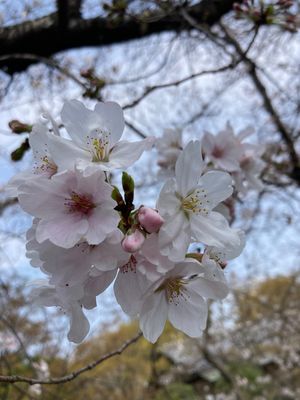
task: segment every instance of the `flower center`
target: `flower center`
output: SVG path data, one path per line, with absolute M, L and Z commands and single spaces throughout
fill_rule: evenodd
M 57 172 L 57 166 L 51 159 L 50 161 L 47 155 L 43 157 L 42 156 L 41 161 L 42 161 L 40 166 L 39 167 L 40 170 L 44 173 L 45 173 L 51 177 L 53 175 Z
M 100 129 L 95 129 L 86 137 L 87 145 L 92 156 L 92 162 L 108 161 L 109 149 L 109 141 L 110 133 L 102 130 Z
M 78 213 L 86 215 L 88 215 L 95 206 L 95 205 L 89 196 L 79 194 L 73 191 L 72 190 L 70 198 L 65 199 L 65 203 L 64 203 L 70 213 Z
M 182 207 L 185 211 L 190 212 L 197 214 L 208 215 L 210 208 L 209 204 L 210 202 L 207 198 L 207 193 L 205 189 L 196 189 L 196 190 L 184 198 L 182 200 Z
M 216 145 L 213 149 L 212 153 L 211 153 L 213 157 L 218 158 L 222 158 L 224 155 L 224 149 L 221 148 L 217 146 Z
M 136 258 L 132 255 L 131 255 L 128 262 L 125 264 L 120 268 L 120 272 L 125 273 L 131 272 L 136 273 L 137 262 Z
M 181 298 L 182 299 L 186 301 L 190 297 L 187 292 L 185 286 L 186 285 L 188 281 L 184 279 L 181 277 L 177 277 L 175 278 L 170 278 L 165 280 L 156 290 L 156 292 L 158 292 L 164 290 L 166 295 L 167 301 L 171 304 L 178 305 Z

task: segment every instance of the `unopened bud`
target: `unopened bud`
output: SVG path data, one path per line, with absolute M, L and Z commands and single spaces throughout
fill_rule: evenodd
M 164 222 L 164 220 L 158 212 L 158 211 L 148 207 L 142 207 L 139 209 L 138 216 L 138 220 L 141 226 L 149 233 L 159 232 L 158 231 Z
M 126 235 L 122 242 L 122 246 L 123 250 L 129 253 L 134 253 L 138 251 L 142 246 L 145 240 L 145 237 L 142 232 L 141 232 L 137 229 L 132 233 L 128 235 Z
M 31 132 L 32 128 L 32 126 L 27 124 L 21 123 L 21 122 L 17 120 L 13 120 L 8 123 L 10 124 L 8 124 L 13 133 L 19 134 L 29 132 L 27 133 Z

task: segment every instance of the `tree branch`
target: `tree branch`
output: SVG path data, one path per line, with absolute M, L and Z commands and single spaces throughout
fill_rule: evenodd
M 80 18 L 80 0 L 69 0 L 68 4 L 69 10 L 66 17 L 65 5 L 67 1 L 57 0 L 58 11 L 47 16 L 13 26 L 0 28 L 0 55 L 19 53 L 29 53 L 44 57 L 48 57 L 61 51 L 89 46 L 102 46 L 125 42 L 172 30 L 177 32 L 194 29 L 182 17 L 179 9 L 175 7 L 167 14 L 158 8 L 145 18 L 141 15 L 134 15 L 126 16 L 123 21 L 116 24 L 104 17 L 86 19 Z M 242 0 L 202 0 L 192 6 L 186 8 L 187 12 L 200 23 L 210 26 L 219 21 L 221 17 L 232 9 L 233 4 Z M 0 68 L 11 74 L 25 70 L 30 65 L 34 63 L 34 59 L 27 59 L 11 60 L 7 58 L 0 61 Z M 64 24 L 63 36 L 61 30 L 61 24 Z M 77 10 L 77 12 L 70 12 L 70 10 Z M 71 3 L 75 5 L 73 9 Z
M 294 146 L 294 142 L 289 131 L 282 121 L 277 111 L 273 105 L 272 101 L 267 92 L 266 88 L 258 76 L 256 64 L 248 57 L 238 42 L 233 36 L 228 29 L 224 24 L 220 23 L 220 25 L 225 35 L 227 42 L 234 46 L 237 52 L 248 68 L 249 75 L 257 90 L 260 94 L 263 100 L 264 106 L 266 110 L 271 117 L 273 122 L 281 136 L 288 150 L 289 156 L 293 169 L 291 172 L 291 177 L 299 183 L 300 181 L 300 168 L 299 157 L 296 151 Z
M 31 385 L 38 384 L 42 384 L 46 385 L 53 384 L 62 384 L 73 380 L 83 373 L 93 369 L 100 364 L 109 359 L 117 355 L 122 354 L 124 350 L 126 350 L 129 346 L 138 341 L 142 334 L 140 331 L 136 336 L 127 341 L 120 347 L 116 350 L 106 354 L 95 361 L 75 371 L 74 371 L 67 375 L 58 378 L 40 379 L 35 379 L 23 376 L 16 375 L 8 376 L 4 376 L 0 375 L 0 382 L 11 383 L 22 382 L 27 383 Z
M 225 65 L 225 66 L 210 70 L 204 70 L 197 73 L 192 74 L 182 79 L 175 81 L 163 84 L 151 86 L 147 88 L 146 89 L 143 94 L 132 102 L 124 106 L 123 105 L 123 110 L 135 107 L 137 105 L 143 100 L 150 94 L 155 91 L 161 89 L 170 88 L 168 87 L 178 86 L 188 81 L 199 77 L 204 75 L 221 73 L 229 69 L 233 69 L 237 64 L 239 62 L 232 62 L 232 63 Z

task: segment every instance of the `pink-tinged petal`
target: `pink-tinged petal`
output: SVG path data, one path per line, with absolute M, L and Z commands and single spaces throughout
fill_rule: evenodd
M 208 132 L 205 132 L 205 133 L 202 140 L 202 149 L 206 156 L 206 152 L 209 156 L 212 153 L 215 146 L 216 141 L 215 136 Z
M 154 139 L 150 137 L 136 142 L 120 141 L 112 148 L 109 157 L 109 164 L 108 162 L 110 168 L 126 168 L 130 166 L 140 158 L 144 151 L 150 150 L 153 147 Z
M 106 271 L 114 269 L 125 264 L 128 260 L 129 255 L 122 248 L 120 243 L 110 244 L 107 239 L 106 241 L 95 247 L 91 249 L 90 256 L 92 263 L 98 271 Z
M 95 106 L 95 112 L 99 121 L 100 126 L 109 131 L 111 135 L 110 138 L 110 146 L 114 145 L 121 137 L 125 126 L 125 123 L 122 108 L 117 103 L 113 102 L 98 102 Z
M 185 292 L 171 303 L 169 303 L 168 314 L 168 318 L 172 325 L 186 334 L 191 337 L 200 337 L 205 329 L 207 320 L 207 305 L 203 298 L 197 293 L 187 287 Z
M 196 242 L 202 242 L 207 245 L 214 246 L 222 248 L 228 246 L 236 245 L 238 246 L 240 242 L 239 236 L 235 230 L 229 227 L 227 220 L 220 214 L 216 212 L 212 212 L 205 216 L 192 214 L 190 218 L 192 236 Z
M 48 239 L 54 244 L 61 247 L 66 248 L 70 248 L 74 246 L 86 233 L 89 227 L 88 221 L 83 219 L 77 220 L 71 217 L 65 218 L 58 217 L 58 218 L 50 220 L 43 220 L 39 221 L 37 228 L 36 235 L 37 241 L 41 243 L 42 242 Z
M 237 159 L 230 158 L 228 155 L 227 158 L 223 157 L 225 158 L 216 159 L 212 157 L 212 159 L 219 168 L 229 172 L 239 171 L 240 169 L 240 164 L 237 156 Z
M 142 331 L 145 338 L 152 343 L 155 343 L 160 335 L 162 334 L 167 319 L 168 313 L 168 306 L 165 295 L 164 291 L 160 291 L 162 292 L 157 292 L 145 298 L 140 314 L 140 328 Z
M 141 226 L 149 233 L 153 233 L 158 232 L 160 228 L 164 222 L 164 220 L 159 213 L 159 212 L 151 208 L 142 206 L 139 210 L 138 213 L 138 220 Z
M 65 211 L 64 208 L 64 195 L 67 196 L 66 193 L 59 193 L 58 185 L 55 184 L 54 180 L 42 179 L 34 179 L 24 184 L 19 187 L 20 194 L 19 195 L 19 202 L 22 209 L 30 214 L 39 218 L 51 218 L 51 216 L 63 215 Z
M 203 161 L 201 153 L 201 146 L 199 141 L 190 141 L 181 154 L 180 154 L 176 163 L 175 172 L 176 180 L 179 194 L 184 197 L 196 187 L 198 183 L 203 167 Z
M 76 176 L 76 188 L 73 189 L 79 193 L 88 193 L 92 196 L 94 204 L 98 204 L 104 201 L 106 202 L 111 200 L 111 208 L 115 208 L 115 202 L 111 198 L 111 194 L 113 189 L 112 186 L 105 182 L 106 177 L 103 171 L 98 171 L 88 176 L 88 180 L 79 170 L 75 170 Z
M 125 252 L 131 253 L 135 253 L 140 250 L 142 246 L 145 241 L 145 236 L 140 230 L 136 229 L 133 233 L 129 234 L 126 234 L 122 242 L 122 247 Z
M 111 208 L 104 205 L 100 205 L 100 206 L 94 209 L 88 219 L 88 228 L 85 234 L 85 238 L 88 243 L 92 245 L 96 245 L 100 243 L 112 232 L 118 227 L 119 220 L 119 216 L 117 212 Z
M 65 139 L 55 135 L 49 135 L 48 142 L 48 146 L 51 156 L 53 160 L 57 166 L 59 171 L 72 170 L 74 167 L 76 160 L 84 160 L 89 161 L 92 157 L 90 153 L 77 145 L 73 142 L 71 140 Z
M 209 171 L 202 176 L 199 181 L 199 188 L 205 189 L 209 203 L 209 208 L 212 209 L 216 207 L 220 202 L 226 199 L 231 195 L 233 191 L 232 182 L 232 178 L 228 173 L 220 171 Z
M 68 336 L 69 341 L 76 343 L 78 343 L 82 342 L 89 332 L 90 326 L 89 322 L 83 312 L 81 307 L 79 303 L 75 303 L 71 305 L 70 310 L 70 327 L 69 331 Z
M 24 185 L 24 182 L 29 182 L 29 180 L 42 179 L 46 179 L 42 176 L 33 174 L 31 171 L 24 171 L 19 173 L 18 173 L 11 178 L 7 183 L 4 188 L 5 195 L 6 195 L 11 198 L 13 198 L 18 197 L 19 191 L 20 186 Z

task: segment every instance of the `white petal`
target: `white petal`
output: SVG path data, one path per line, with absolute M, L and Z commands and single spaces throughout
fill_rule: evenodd
M 70 312 L 70 327 L 69 331 L 68 336 L 69 341 L 76 343 L 80 343 L 85 338 L 89 331 L 90 326 L 89 322 L 83 312 L 81 307 L 78 302 L 71 305 Z
M 177 301 L 170 304 L 169 303 L 168 318 L 172 325 L 186 334 L 191 337 L 200 337 L 202 334 L 206 326 L 207 316 L 207 305 L 203 298 L 197 293 L 192 290 L 187 290 L 187 295 L 179 296 Z
M 135 142 L 119 141 L 112 149 L 109 156 L 109 168 L 127 168 L 135 162 L 140 158 L 144 151 L 150 150 L 153 145 L 153 138 L 149 138 Z
M 89 160 L 92 158 L 90 153 L 77 145 L 73 141 L 69 140 L 59 137 L 55 135 L 49 135 L 48 143 L 48 147 L 50 151 L 53 160 L 57 166 L 59 171 L 70 170 L 74 168 L 75 162 L 77 160 Z
M 181 261 L 184 259 L 188 246 L 190 243 L 190 237 L 189 222 L 183 212 L 179 211 L 176 215 L 166 221 L 161 228 L 159 232 L 159 242 L 161 253 L 169 258 L 173 261 Z
M 235 230 L 229 227 L 227 220 L 220 214 L 216 212 L 211 212 L 207 216 L 197 215 L 193 214 L 190 218 L 191 224 L 191 229 L 192 235 L 196 241 L 198 241 L 210 246 L 214 246 L 222 248 L 228 246 L 238 246 L 240 242 L 239 236 Z
M 63 107 L 61 114 L 61 119 L 63 123 L 71 138 L 80 146 L 85 146 L 85 138 L 88 133 L 97 127 L 95 119 L 95 113 L 84 106 L 84 104 L 76 100 L 66 101 Z
M 104 292 L 110 285 L 113 281 L 116 275 L 116 269 L 111 271 L 103 272 L 97 276 L 93 276 L 88 279 L 84 286 L 84 296 L 81 300 L 82 305 L 87 309 L 91 309 L 97 306 L 96 300 L 96 296 Z
M 209 171 L 202 176 L 199 181 L 199 187 L 205 189 L 207 193 L 207 198 L 210 202 L 209 204 L 210 210 L 214 208 L 222 201 L 226 199 L 231 195 L 233 191 L 232 182 L 232 178 L 228 173 L 220 171 Z
M 140 311 L 142 304 L 143 298 L 143 294 L 146 290 L 146 287 L 150 284 L 147 280 L 145 276 L 141 274 L 137 271 L 129 268 L 125 270 L 124 268 L 119 270 L 117 278 L 114 284 L 114 291 L 117 301 L 125 313 L 134 318 Z
M 203 167 L 203 162 L 201 152 L 201 146 L 199 141 L 190 141 L 178 158 L 176 163 L 175 172 L 176 180 L 178 188 L 178 192 L 184 197 L 191 191 L 195 188 L 199 180 Z
M 108 102 L 104 103 L 99 101 L 95 106 L 95 112 L 97 116 L 101 122 L 101 127 L 107 129 L 111 134 L 111 139 L 110 141 L 111 145 L 115 144 L 121 137 L 124 129 L 125 123 L 122 108 L 117 103 L 113 102 Z
M 140 328 L 142 331 L 145 338 L 152 343 L 155 343 L 160 335 L 162 334 L 167 318 L 168 310 L 168 306 L 165 295 L 164 291 L 160 292 L 154 293 L 153 294 L 145 298 L 140 314 Z
M 204 277 L 199 276 L 192 280 L 189 286 L 191 288 L 201 296 L 205 298 L 212 299 L 220 300 L 225 298 L 229 294 L 229 289 L 224 276 L 222 269 L 218 266 L 216 262 L 214 262 L 214 265 L 210 264 L 210 269 L 206 264 L 206 272 L 204 273 Z
M 165 183 L 160 192 L 159 197 L 157 203 L 157 207 L 160 214 L 164 217 L 168 215 L 169 216 L 174 215 L 179 210 L 180 206 L 180 201 L 176 195 L 176 183 L 175 179 L 168 179 Z

